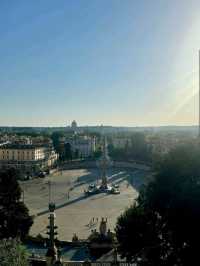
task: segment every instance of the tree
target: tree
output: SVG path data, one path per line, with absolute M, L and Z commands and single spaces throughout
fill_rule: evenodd
M 135 133 L 132 138 L 132 155 L 135 160 L 147 161 L 151 161 L 151 157 L 152 157 L 151 151 L 147 144 L 145 139 L 145 135 L 141 133 Z
M 93 154 L 93 158 L 95 159 L 99 159 L 102 155 L 102 149 L 99 147 L 98 147 Z
M 156 233 L 157 228 L 158 227 L 154 225 L 157 223 L 157 217 L 154 213 L 150 212 L 146 212 L 143 208 L 134 204 L 123 213 L 118 219 L 116 227 L 116 234 L 118 241 L 120 244 L 118 250 L 122 256 L 126 258 L 130 262 L 137 262 L 138 258 L 143 255 L 143 249 L 156 246 L 159 241 L 158 237 Z
M 20 201 L 21 195 L 21 189 L 16 179 L 17 174 L 15 169 L 10 169 L 0 173 L 0 239 L 12 237 L 12 238 L 19 237 L 24 238 L 28 233 L 31 226 L 33 222 L 30 216 L 27 208 L 24 203 Z
M 136 204 L 119 217 L 116 228 L 116 233 L 119 244 L 119 250 L 122 256 L 127 258 L 127 260 L 133 260 L 137 261 L 140 258 L 138 265 L 191 265 L 191 260 L 199 259 L 198 255 L 200 232 L 199 228 L 200 220 L 200 148 L 197 144 L 192 146 L 184 146 L 176 148 L 169 153 L 159 165 L 154 181 L 148 185 L 146 189 L 141 192 Z
M 3 266 L 28 266 L 28 254 L 25 248 L 18 242 L 14 239 L 8 240 L 6 240 L 5 239 L 0 241 L 0 265 Z
M 65 151 L 64 154 L 64 158 L 67 160 L 72 160 L 72 152 L 70 143 L 65 143 L 64 147 Z
M 79 150 L 77 148 L 74 153 L 74 157 L 75 159 L 79 158 Z
M 149 146 L 147 145 L 144 134 L 140 133 L 135 133 L 128 137 L 132 141 L 127 140 L 125 143 L 124 147 L 114 147 L 111 140 L 110 139 L 110 144 L 108 145 L 108 149 L 110 157 L 115 160 L 134 160 L 138 161 L 151 162 L 152 160 L 152 152 Z M 127 137 L 122 135 L 123 138 Z
M 51 137 L 53 144 L 54 147 L 57 153 L 58 153 L 62 152 L 60 150 L 60 138 L 64 136 L 64 133 L 59 131 L 55 131 L 57 132 L 53 132 L 51 136 Z

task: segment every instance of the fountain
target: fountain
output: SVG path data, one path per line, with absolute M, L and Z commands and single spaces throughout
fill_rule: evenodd
M 97 165 L 100 169 L 101 184 L 99 185 L 97 185 L 93 184 L 89 186 L 87 191 L 85 192 L 87 196 L 88 195 L 101 193 L 105 193 L 118 194 L 120 193 L 118 189 L 117 190 L 115 186 L 109 185 L 107 175 L 107 170 L 111 165 L 111 161 L 108 154 L 107 143 L 106 137 L 103 138 L 102 149 L 102 154 L 101 158 L 97 161 Z

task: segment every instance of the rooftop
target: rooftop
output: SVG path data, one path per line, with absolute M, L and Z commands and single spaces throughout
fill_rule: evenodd
M 32 149 L 45 147 L 49 147 L 49 145 L 45 144 L 24 144 L 10 143 L 6 143 L 2 145 L 0 145 L 0 149 Z

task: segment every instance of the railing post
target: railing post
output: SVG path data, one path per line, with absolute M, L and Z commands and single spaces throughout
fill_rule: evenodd
M 91 266 L 91 261 L 88 259 L 87 259 L 83 262 L 83 266 Z

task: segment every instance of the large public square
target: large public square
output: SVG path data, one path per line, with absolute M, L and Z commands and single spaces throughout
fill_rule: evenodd
M 34 215 L 34 223 L 29 234 L 35 236 L 39 234 L 46 236 L 46 227 L 48 224 L 48 207 L 49 199 L 55 202 L 57 208 L 56 211 L 56 224 L 58 227 L 58 238 L 61 240 L 71 240 L 74 233 L 76 233 L 80 239 L 84 239 L 88 237 L 91 231 L 99 228 L 99 223 L 102 217 L 107 218 L 109 228 L 113 230 L 115 226 L 117 218 L 124 210 L 132 204 L 137 197 L 139 188 L 151 179 L 151 173 L 147 171 L 134 169 L 130 170 L 124 169 L 110 169 L 107 174 L 109 184 L 119 184 L 120 194 L 115 195 L 103 193 L 86 197 L 84 196 L 84 192 L 88 187 L 89 184 L 100 182 L 99 176 L 101 175 L 98 169 L 76 169 L 72 170 L 59 171 L 47 177 L 21 182 L 21 186 L 24 192 L 24 201 L 30 211 L 30 215 Z M 49 180 L 51 184 L 51 190 L 49 186 Z

